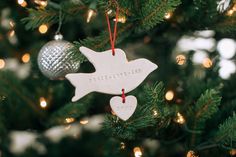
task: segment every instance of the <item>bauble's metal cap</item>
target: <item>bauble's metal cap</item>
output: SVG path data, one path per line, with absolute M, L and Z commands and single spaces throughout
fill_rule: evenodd
M 55 34 L 54 39 L 57 40 L 62 40 L 63 39 L 63 35 L 59 33 L 57 34 Z

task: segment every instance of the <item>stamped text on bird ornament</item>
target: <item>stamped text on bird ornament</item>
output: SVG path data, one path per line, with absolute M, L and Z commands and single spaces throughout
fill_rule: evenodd
M 112 50 L 101 52 L 96 52 L 92 50 L 85 47 L 80 47 L 81 53 L 86 56 L 89 61 L 93 64 L 96 70 L 94 73 L 77 73 L 67 74 L 66 77 L 76 89 L 75 91 L 75 95 L 72 99 L 72 101 L 76 101 L 83 97 L 91 92 L 97 92 L 109 94 L 118 95 L 122 94 L 121 88 L 125 88 L 125 93 L 130 92 L 143 82 L 146 77 L 153 71 L 157 68 L 157 65 L 146 59 L 138 59 L 128 62 L 125 54 L 123 50 L 119 49 L 115 49 L 115 56 L 112 55 Z

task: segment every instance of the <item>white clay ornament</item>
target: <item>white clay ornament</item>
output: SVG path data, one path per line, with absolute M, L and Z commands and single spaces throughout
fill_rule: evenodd
M 132 96 L 129 96 L 125 97 L 125 101 L 123 104 L 122 99 L 122 97 L 116 96 L 114 98 L 113 96 L 111 100 L 110 101 L 110 105 L 113 111 L 116 115 L 117 116 L 121 119 L 125 121 L 129 119 L 131 117 L 135 110 L 137 106 L 137 101 L 136 97 Z
M 66 77 L 76 89 L 75 90 L 75 95 L 72 99 L 73 103 L 74 102 L 80 99 L 86 95 L 92 92 L 97 92 L 115 95 L 122 95 L 122 88 L 127 93 L 133 90 L 142 83 L 147 76 L 158 67 L 157 65 L 148 60 L 143 58 L 134 60 L 128 62 L 124 51 L 120 49 L 115 49 L 115 56 L 112 55 L 112 50 L 108 50 L 103 52 L 96 52 L 88 48 L 84 47 L 80 47 L 81 52 L 94 66 L 96 70 L 94 73 L 75 73 L 67 74 Z

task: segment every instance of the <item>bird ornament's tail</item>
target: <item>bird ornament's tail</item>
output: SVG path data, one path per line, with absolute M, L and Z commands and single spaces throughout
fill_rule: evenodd
M 75 73 L 71 73 L 73 74 L 67 74 L 66 77 L 71 83 L 74 87 L 75 85 L 75 95 L 72 99 L 72 102 L 74 102 L 80 99 L 86 95 L 93 91 L 90 87 L 89 89 L 89 76 L 87 76 L 91 74 Z

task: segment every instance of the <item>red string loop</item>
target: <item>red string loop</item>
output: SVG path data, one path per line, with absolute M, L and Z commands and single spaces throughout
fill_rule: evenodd
M 109 34 L 111 47 L 112 51 L 112 54 L 114 57 L 115 53 L 115 44 L 117 31 L 117 27 L 118 19 L 119 10 L 117 7 L 116 13 L 116 17 L 114 29 L 113 38 L 112 35 L 111 28 L 108 14 L 106 12 L 106 19 L 108 27 Z
M 112 54 L 114 57 L 115 53 L 115 46 L 117 31 L 117 26 L 118 20 L 119 8 L 117 8 L 116 13 L 116 18 L 114 28 L 113 38 L 112 35 L 112 33 L 110 23 L 108 14 L 106 12 L 106 19 L 108 27 L 109 35 L 110 39 L 110 43 L 112 51 Z M 122 92 L 122 103 L 125 103 L 126 99 L 125 93 L 125 89 L 123 87 Z
M 124 87 L 122 90 L 122 103 L 125 103 L 126 98 L 125 93 Z

